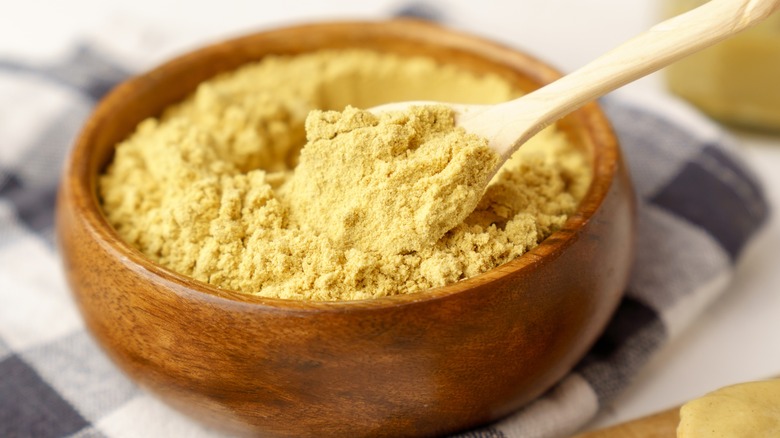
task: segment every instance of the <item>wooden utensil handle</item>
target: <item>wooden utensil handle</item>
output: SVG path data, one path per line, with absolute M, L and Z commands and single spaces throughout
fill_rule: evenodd
M 608 428 L 582 433 L 571 438 L 675 438 L 677 426 L 680 420 L 679 412 L 680 406 L 658 413 L 624 423 L 612 426 Z
M 488 117 L 499 117 L 507 126 L 499 130 L 495 143 L 511 146 L 511 152 L 542 128 L 590 101 L 686 56 L 718 42 L 763 20 L 780 7 L 780 0 L 712 0 L 698 8 L 660 23 L 572 73 L 522 98 L 495 107 L 479 115 L 480 119 L 489 121 Z M 527 133 L 518 139 L 518 117 L 527 119 Z

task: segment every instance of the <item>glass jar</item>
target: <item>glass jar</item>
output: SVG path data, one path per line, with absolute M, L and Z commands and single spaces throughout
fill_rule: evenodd
M 776 12 L 758 25 L 716 45 L 682 60 L 667 68 L 665 74 L 670 91 L 686 99 L 715 118 L 725 122 L 747 127 L 768 129 L 780 132 L 780 12 Z M 705 0 L 665 0 L 664 13 L 668 16 L 677 15 L 705 3 Z

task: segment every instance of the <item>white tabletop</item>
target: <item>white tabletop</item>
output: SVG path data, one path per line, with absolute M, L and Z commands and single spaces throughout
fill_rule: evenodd
M 780 243 L 780 216 L 773 215 L 767 228 L 745 253 L 730 289 L 678 338 L 662 349 L 639 375 L 634 384 L 597 418 L 591 427 L 603 426 L 641 416 L 673 406 L 721 386 L 780 374 L 780 341 L 775 340 L 780 328 L 780 273 L 777 265 Z M 142 61 L 150 66 L 172 54 L 205 42 L 254 30 L 296 22 L 342 18 L 381 18 L 406 3 L 401 0 L 365 2 L 361 0 L 260 2 L 249 0 L 235 0 L 178 2 L 171 0 L 135 0 L 131 2 L 92 0 L 29 0 L 5 7 L 0 17 L 0 56 L 46 57 L 59 53 L 75 38 L 98 29 L 110 28 L 118 33 L 139 23 L 148 23 L 146 38 L 165 37 L 168 42 Z M 546 0 L 504 1 L 430 0 L 426 3 L 440 10 L 449 25 L 501 41 L 533 53 L 564 71 L 570 71 L 657 22 L 659 0 Z M 772 206 L 780 206 L 780 138 L 735 132 L 742 145 L 744 155 L 763 179 Z M 618 93 L 665 93 L 661 76 L 654 75 L 623 88 Z

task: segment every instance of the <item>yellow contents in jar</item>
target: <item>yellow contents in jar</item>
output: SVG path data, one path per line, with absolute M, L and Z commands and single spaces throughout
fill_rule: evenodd
M 670 90 L 684 98 L 719 120 L 748 127 L 780 130 L 780 13 L 776 13 L 758 25 L 703 51 L 679 61 L 666 69 L 666 77 Z M 676 15 L 703 4 L 703 0 L 667 0 L 667 15 Z

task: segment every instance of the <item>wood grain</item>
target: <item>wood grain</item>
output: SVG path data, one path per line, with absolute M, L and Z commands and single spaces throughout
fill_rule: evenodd
M 495 72 L 528 91 L 560 76 L 555 70 L 520 52 L 484 40 L 416 21 L 312 24 L 264 32 L 213 45 L 182 56 L 119 86 L 98 106 L 80 134 L 67 163 L 58 197 L 57 230 L 68 281 L 88 328 L 115 363 L 140 385 L 196 420 L 235 434 L 270 436 L 438 436 L 493 421 L 513 411 L 544 392 L 570 370 L 594 342 L 616 308 L 626 284 L 634 250 L 635 218 L 633 192 L 614 134 L 599 107 L 591 103 L 560 122 L 560 127 L 592 160 L 594 182 L 578 210 L 559 232 L 522 257 L 477 277 L 419 294 L 351 302 L 301 302 L 257 297 L 215 288 L 185 277 L 153 263 L 120 239 L 101 213 L 95 181 L 112 156 L 115 144 L 133 130 L 137 123 L 185 97 L 203 80 L 270 54 L 295 54 L 324 48 L 359 47 L 395 53 L 425 55 L 479 72 Z
M 680 420 L 679 413 L 679 406 L 662 412 L 603 429 L 593 431 L 577 435 L 572 438 L 675 438 L 678 424 Z

